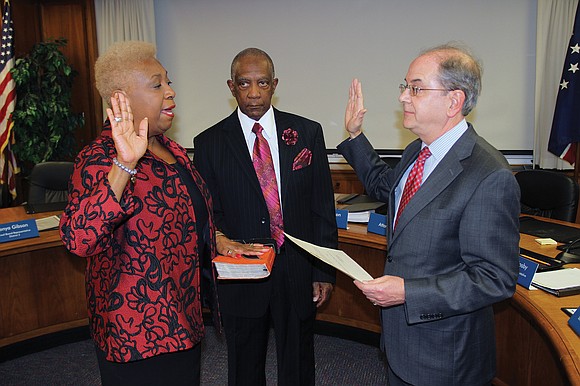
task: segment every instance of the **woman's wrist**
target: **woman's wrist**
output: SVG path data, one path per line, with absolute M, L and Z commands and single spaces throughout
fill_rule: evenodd
M 137 173 L 138 172 L 137 169 L 132 169 L 119 162 L 117 158 L 113 158 L 113 163 L 122 170 L 127 173 L 131 175 L 131 177 L 134 177 Z

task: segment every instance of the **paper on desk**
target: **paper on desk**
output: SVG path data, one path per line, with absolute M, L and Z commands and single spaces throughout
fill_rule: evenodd
M 354 279 L 361 281 L 371 280 L 374 278 L 369 274 L 357 263 L 343 251 L 324 247 L 321 247 L 296 238 L 286 233 L 284 233 L 287 238 L 315 257 L 332 266 Z
M 41 231 L 53 229 L 58 229 L 58 228 L 60 221 L 60 217 L 56 215 L 55 215 L 47 217 L 38 219 L 36 219 L 36 222 L 38 230 L 39 231 Z
M 576 268 L 568 268 L 564 269 L 536 273 L 533 278 L 532 284 L 537 284 L 552 289 L 558 290 L 580 286 L 580 269 Z

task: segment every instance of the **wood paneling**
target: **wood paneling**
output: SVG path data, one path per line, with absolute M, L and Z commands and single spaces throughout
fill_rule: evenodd
M 103 117 L 101 99 L 94 86 L 94 64 L 98 54 L 94 5 L 93 0 L 15 0 L 11 1 L 15 35 L 15 54 L 17 59 L 27 55 L 35 44 L 53 38 L 66 38 L 68 43 L 63 52 L 74 70 L 78 72 L 73 85 L 73 93 L 72 107 L 74 112 L 84 114 L 85 120 L 85 125 L 79 128 L 75 134 L 77 145 L 77 151 L 97 137 L 102 126 Z M 18 197 L 11 205 L 19 205 L 26 200 L 26 184 L 21 181 L 21 176 L 17 174 L 17 187 Z
M 362 184 L 359 180 L 351 166 L 347 164 L 338 163 L 334 163 L 330 165 L 334 193 L 353 193 L 364 194 L 364 188 Z
M 79 129 L 76 135 L 78 151 L 94 139 L 100 131 L 102 119 L 101 99 L 94 87 L 94 65 L 97 55 L 96 28 L 95 24 L 94 5 L 93 1 L 83 0 L 72 0 L 68 1 L 41 1 L 40 9 L 42 38 L 44 41 L 64 37 L 68 42 L 67 46 L 63 48 L 63 52 L 71 65 L 77 72 L 73 87 L 73 111 L 83 113 L 85 117 L 85 127 Z

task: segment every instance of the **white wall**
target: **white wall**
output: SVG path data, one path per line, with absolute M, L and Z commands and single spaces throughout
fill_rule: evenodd
M 484 68 L 483 89 L 477 108 L 468 117 L 478 132 L 500 150 L 532 150 L 533 140 L 536 0 L 201 0 L 155 0 L 156 25 L 158 56 L 167 69 L 177 94 L 176 122 L 169 134 L 185 147 L 191 148 L 193 136 L 230 114 L 236 105 L 226 85 L 231 61 L 237 52 L 251 46 L 263 49 L 273 58 L 279 83 L 273 102 L 277 108 L 302 115 L 318 121 L 323 125 L 327 148 L 333 148 L 346 137 L 343 132 L 343 113 L 351 79 L 356 76 L 362 81 L 366 107 L 365 130 L 376 149 L 402 149 L 415 137 L 401 126 L 401 108 L 398 102 L 398 85 L 403 82 L 409 63 L 421 49 L 453 40 L 464 42 L 482 59 Z

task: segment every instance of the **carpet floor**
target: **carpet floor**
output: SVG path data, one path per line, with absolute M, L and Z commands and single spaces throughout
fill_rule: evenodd
M 100 379 L 94 347 L 91 340 L 82 340 L 77 342 L 66 344 L 26 355 L 0 363 L 0 385 L 21 385 L 25 386 L 48 385 L 64 385 L 87 386 L 100 385 Z M 387 366 L 383 355 L 376 346 L 360 343 L 352 340 L 317 334 L 315 337 L 316 385 L 386 385 Z M 206 326 L 208 331 L 202 344 L 201 385 L 227 385 L 227 356 L 224 336 L 217 335 L 213 327 Z M 276 385 L 277 375 L 274 338 L 271 333 L 266 371 L 268 385 Z

